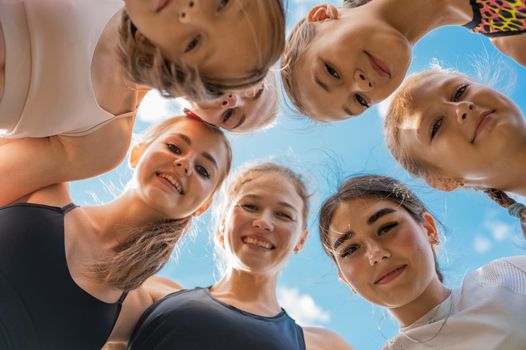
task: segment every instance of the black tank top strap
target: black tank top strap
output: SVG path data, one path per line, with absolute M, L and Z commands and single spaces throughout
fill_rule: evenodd
M 123 291 L 123 292 L 117 302 L 120 304 L 122 304 L 127 296 L 128 295 L 128 291 Z
M 64 214 L 65 214 L 74 209 L 79 206 L 77 206 L 77 205 L 73 203 L 70 203 L 65 206 L 61 208 Z

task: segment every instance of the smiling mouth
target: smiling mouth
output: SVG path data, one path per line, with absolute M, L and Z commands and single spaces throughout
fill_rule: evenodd
M 180 181 L 175 177 L 168 174 L 161 173 L 156 171 L 156 175 L 162 182 L 173 190 L 177 192 L 182 195 L 186 195 L 183 187 Z
M 398 277 L 405 269 L 408 265 L 402 265 L 383 274 L 378 278 L 374 281 L 374 284 L 386 284 L 392 281 Z
M 378 58 L 365 51 L 365 53 L 367 56 L 371 65 L 376 72 L 382 77 L 387 78 L 391 78 L 391 73 L 389 68 L 385 62 Z
M 156 13 L 158 13 L 160 12 L 169 5 L 172 1 L 173 0 L 159 0 L 157 3 L 155 10 Z
M 474 143 L 478 135 L 485 125 L 491 120 L 492 116 L 495 112 L 495 110 L 489 110 L 481 114 L 475 127 L 472 138 L 469 143 Z
M 275 246 L 269 242 L 265 240 L 260 239 L 253 237 L 247 236 L 242 237 L 242 242 L 248 245 L 254 246 L 259 248 L 263 248 L 267 250 L 271 250 L 275 249 Z

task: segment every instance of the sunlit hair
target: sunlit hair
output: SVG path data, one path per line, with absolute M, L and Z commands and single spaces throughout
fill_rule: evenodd
M 284 89 L 289 99 L 294 105 L 298 111 L 304 114 L 308 114 L 298 94 L 298 89 L 294 75 L 294 71 L 302 57 L 315 37 L 315 27 L 304 18 L 303 18 L 294 26 L 287 39 L 283 53 L 281 57 L 280 72 Z
M 424 177 L 437 168 L 422 159 L 418 159 L 411 154 L 408 149 L 402 146 L 400 135 L 404 121 L 409 115 L 413 107 L 415 102 L 412 95 L 414 86 L 422 80 L 432 76 L 439 76 L 448 75 L 459 76 L 465 79 L 471 80 L 470 78 L 460 73 L 450 70 L 446 70 L 437 66 L 431 69 L 411 75 L 405 79 L 401 86 L 395 91 L 390 102 L 384 122 L 384 128 L 386 143 L 392 155 L 400 164 L 403 167 L 412 174 L 418 177 Z
M 263 174 L 275 174 L 274 181 L 288 181 L 292 184 L 303 203 L 301 214 L 303 227 L 306 229 L 309 209 L 309 201 L 310 195 L 306 186 L 303 176 L 295 172 L 289 168 L 275 163 L 267 162 L 240 169 L 237 173 L 231 176 L 227 185 L 221 195 L 217 205 L 214 209 L 213 214 L 213 235 L 218 263 L 218 267 L 221 272 L 225 271 L 227 263 L 224 257 L 224 250 L 223 246 L 224 234 L 227 216 L 235 202 L 236 197 L 237 197 L 245 184 L 257 179 Z
M 384 123 L 384 128 L 386 143 L 391 153 L 403 168 L 413 175 L 420 178 L 424 178 L 437 172 L 439 168 L 424 159 L 420 159 L 413 155 L 408 148 L 403 146 L 400 133 L 405 120 L 410 114 L 415 102 L 412 95 L 414 86 L 423 79 L 434 76 L 457 76 L 470 81 L 474 81 L 466 75 L 450 69 L 444 69 L 435 64 L 434 68 L 409 76 L 394 94 L 389 106 Z M 472 189 L 484 192 L 488 197 L 504 208 L 509 208 L 515 205 L 517 202 L 500 189 L 480 187 L 476 187 Z M 515 214 L 511 214 L 519 217 L 521 221 L 521 227 L 526 238 L 526 210 L 522 210 Z
M 264 88 L 271 91 L 271 99 L 268 103 L 272 105 L 269 110 L 265 116 L 261 119 L 259 124 L 255 125 L 251 128 L 244 129 L 238 130 L 233 130 L 234 133 L 239 133 L 239 134 L 266 130 L 271 128 L 275 126 L 278 115 L 280 103 L 279 102 L 279 88 L 276 77 L 276 73 L 272 70 L 267 73 L 268 77 L 264 81 Z
M 344 7 L 353 8 L 361 6 L 366 4 L 372 1 L 373 0 L 343 0 L 343 5 Z
M 175 246 L 181 237 L 188 232 L 192 221 L 192 216 L 179 219 L 167 219 L 160 222 L 154 222 L 142 227 L 130 228 L 129 232 L 125 239 L 114 248 L 114 255 L 90 265 L 89 269 L 94 277 L 105 282 L 109 285 L 122 290 L 131 290 L 137 288 L 148 278 L 160 270 L 168 260 Z M 148 147 L 171 126 L 189 119 L 184 116 L 176 116 L 168 119 L 150 128 L 143 136 L 141 143 Z M 232 150 L 228 140 L 220 129 L 205 123 L 199 122 L 206 129 L 219 136 L 227 152 L 226 164 L 216 186 L 212 191 L 211 196 L 216 192 L 230 171 L 232 158 Z
M 257 41 L 258 52 L 254 54 L 254 67 L 244 75 L 227 79 L 200 75 L 197 68 L 184 65 L 180 59 L 170 60 L 164 57 L 159 49 L 135 27 L 125 9 L 123 9 L 121 24 L 119 32 L 120 38 L 119 57 L 125 73 L 130 81 L 156 89 L 165 97 L 185 97 L 195 101 L 200 101 L 216 97 L 224 92 L 252 86 L 263 80 L 268 70 L 279 57 L 283 49 L 285 38 L 285 18 L 282 0 L 259 0 L 250 5 L 256 6 L 256 13 L 264 19 L 264 28 L 252 28 L 253 38 Z M 258 35 L 264 31 L 268 35 Z
M 341 204 L 352 200 L 361 199 L 367 199 L 388 200 L 403 208 L 417 223 L 424 223 L 424 213 L 429 212 L 422 201 L 408 188 L 403 184 L 397 180 L 389 177 L 376 175 L 365 175 L 350 178 L 343 182 L 338 188 L 337 192 L 326 199 L 322 205 L 319 216 L 319 233 L 322 246 L 326 254 L 336 263 L 336 258 L 329 238 L 331 222 L 337 209 Z M 439 269 L 439 267 L 434 249 L 433 254 L 435 262 L 435 270 L 438 277 L 441 282 L 443 281 L 443 276 Z

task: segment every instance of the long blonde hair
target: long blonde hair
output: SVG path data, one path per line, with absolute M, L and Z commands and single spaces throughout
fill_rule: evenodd
M 179 219 L 168 219 L 141 227 L 130 229 L 125 240 L 121 242 L 113 249 L 115 254 L 89 266 L 88 269 L 93 277 L 104 282 L 113 287 L 127 291 L 137 288 L 148 278 L 160 270 L 168 260 L 175 246 L 179 240 L 189 229 L 192 221 L 192 216 Z M 185 119 L 184 115 L 168 119 L 154 126 L 145 133 L 141 142 L 147 147 L 169 127 Z M 230 143 L 221 130 L 216 127 L 203 123 L 201 124 L 209 130 L 220 136 L 227 150 L 227 163 L 225 169 L 213 191 L 217 191 L 228 174 L 231 166 L 232 154 Z

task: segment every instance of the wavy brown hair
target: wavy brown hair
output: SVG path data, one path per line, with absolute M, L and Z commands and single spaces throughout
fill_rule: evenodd
M 276 61 L 283 50 L 285 39 L 285 14 L 282 0 L 257 0 L 252 5 L 257 6 L 257 12 L 264 21 L 266 35 L 257 35 L 263 28 L 253 28 L 254 39 L 258 41 L 259 52 L 255 54 L 255 63 L 253 68 L 243 76 L 226 79 L 220 79 L 210 76 L 200 75 L 196 68 L 185 65 L 179 60 L 170 60 L 164 57 L 160 49 L 143 35 L 137 35 L 138 31 L 124 8 L 122 12 L 122 17 L 119 32 L 120 38 L 119 57 L 127 78 L 134 83 L 151 87 L 160 91 L 163 96 L 168 97 L 183 96 L 195 101 L 199 101 L 216 97 L 226 91 L 241 89 L 252 86 L 263 80 L 270 67 Z
M 118 243 L 113 249 L 114 255 L 90 265 L 88 269 L 93 277 L 104 282 L 113 287 L 127 291 L 137 288 L 148 278 L 156 273 L 165 265 L 172 253 L 175 246 L 181 237 L 188 232 L 192 221 L 192 216 L 179 219 L 168 219 L 158 222 L 151 223 L 145 226 L 130 229 L 124 241 Z M 161 135 L 171 126 L 186 119 L 186 116 L 177 116 L 166 120 L 154 126 L 145 133 L 141 142 L 147 147 Z M 203 123 L 202 125 L 220 137 L 227 150 L 227 165 L 211 195 L 219 188 L 230 170 L 232 158 L 232 150 L 228 140 L 219 128 Z

